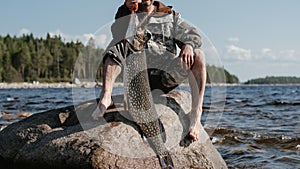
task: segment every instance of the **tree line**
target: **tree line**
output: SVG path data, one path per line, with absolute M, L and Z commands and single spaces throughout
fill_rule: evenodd
M 248 81 L 244 83 L 246 84 L 300 84 L 300 77 L 284 76 L 267 76 L 264 78 L 259 78 L 248 80 Z
M 104 49 L 97 48 L 92 37 L 86 45 L 79 41 L 73 42 L 64 42 L 60 36 L 52 36 L 48 33 L 45 38 L 36 38 L 31 34 L 18 37 L 11 37 L 10 35 L 0 36 L 0 82 L 30 82 L 34 81 L 47 82 L 71 82 L 74 76 L 80 79 L 94 79 L 101 82 L 103 72 L 101 63 L 103 56 Z M 235 75 L 231 75 L 228 71 L 222 68 L 211 65 L 207 65 L 207 83 L 238 83 L 239 81 Z M 120 77 L 116 80 L 122 81 L 122 77 Z
M 74 72 L 74 66 L 80 53 L 84 52 L 87 47 L 80 42 L 64 42 L 60 36 L 52 36 L 48 33 L 45 39 L 41 38 L 34 38 L 32 34 L 19 37 L 8 35 L 4 37 L 0 36 L 0 82 L 23 82 L 40 81 L 45 82 L 70 81 Z M 91 62 L 88 57 L 90 55 L 84 55 L 86 64 L 84 69 L 84 73 L 88 73 L 86 70 Z M 95 49 L 94 52 L 100 55 L 103 51 L 103 49 Z

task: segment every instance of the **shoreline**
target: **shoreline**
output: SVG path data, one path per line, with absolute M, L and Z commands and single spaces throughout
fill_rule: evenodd
M 89 82 L 85 82 L 78 84 L 66 82 L 50 83 L 39 83 L 19 82 L 13 82 L 11 83 L 0 83 L 0 89 L 17 89 L 36 88 L 89 88 L 102 87 L 102 83 Z M 300 84 L 227 84 L 223 83 L 217 84 L 206 84 L 207 87 L 216 86 L 262 86 L 300 86 Z M 119 82 L 114 83 L 114 87 L 123 87 L 123 83 Z M 182 84 L 179 86 L 188 86 L 188 84 Z
M 83 82 L 79 84 L 71 83 L 67 82 L 49 83 L 38 83 L 20 82 L 13 82 L 11 83 L 0 83 L 0 89 L 17 89 L 36 88 L 90 88 L 101 87 L 102 85 L 102 83 L 90 82 Z M 122 83 L 116 83 L 115 82 L 114 87 L 121 87 L 122 85 Z

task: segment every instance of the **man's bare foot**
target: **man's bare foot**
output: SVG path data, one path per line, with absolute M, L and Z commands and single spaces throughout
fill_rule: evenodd
M 113 105 L 113 103 L 111 99 L 110 100 L 110 101 L 101 103 L 100 101 L 99 104 L 97 108 L 93 111 L 92 115 L 91 115 L 94 120 L 99 120 L 101 117 L 102 119 L 107 109 L 108 108 Z M 106 105 L 104 104 L 106 103 Z
M 200 136 L 200 130 L 201 126 L 200 121 L 199 122 L 195 122 L 193 125 L 192 122 L 189 130 L 189 134 L 190 138 L 194 141 L 198 141 Z
M 201 117 L 196 113 L 191 112 L 189 113 L 190 121 L 189 136 L 193 141 L 198 141 L 200 136 L 201 125 L 200 118 L 196 118 L 199 117 Z
M 202 127 L 200 120 L 200 118 L 195 118 L 197 117 L 201 117 L 195 113 L 190 112 L 188 115 L 189 117 L 189 125 L 190 125 L 188 129 L 188 134 L 184 136 L 184 137 L 180 142 L 180 146 L 185 147 L 187 147 L 194 142 L 199 140 L 200 138 L 200 131 Z

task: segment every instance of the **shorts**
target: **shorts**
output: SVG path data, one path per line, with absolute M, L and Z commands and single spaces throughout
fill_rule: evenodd
M 168 93 L 172 90 L 176 88 L 180 83 L 175 81 L 169 74 L 163 71 L 151 69 L 148 69 L 149 84 L 150 86 L 151 91 L 154 90 L 158 89 L 162 91 L 164 94 Z M 150 74 L 154 71 L 160 71 L 160 74 Z
M 184 81 L 188 77 L 190 70 L 182 69 L 178 64 L 178 57 L 174 57 L 172 58 L 167 59 L 169 60 L 160 61 L 158 62 L 164 63 L 163 64 L 157 67 L 155 66 L 151 66 L 147 69 L 149 80 L 150 89 L 153 90 L 158 89 L 163 91 L 163 93 L 167 93 L 174 89 Z M 132 52 L 128 48 L 124 48 L 124 43 L 121 42 L 110 48 L 111 49 L 105 53 L 103 60 L 103 64 L 108 56 L 109 57 L 122 67 L 122 66 L 125 62 L 126 57 L 124 57 L 127 53 Z M 124 52 L 124 49 L 128 50 Z

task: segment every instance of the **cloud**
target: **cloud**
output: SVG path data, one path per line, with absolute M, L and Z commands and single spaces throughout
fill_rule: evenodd
M 81 39 L 81 43 L 82 42 L 85 44 L 89 43 L 88 42 L 91 38 L 93 39 L 95 44 L 97 47 L 106 48 L 108 41 L 107 35 L 103 34 L 94 34 L 90 33 L 88 34 L 83 34 L 82 37 L 78 36 L 79 37 L 76 37 Z
M 238 46 L 238 44 L 240 40 L 238 37 L 231 37 L 227 39 L 227 40 L 229 44 L 226 48 L 224 55 L 223 53 L 223 58 L 227 61 L 248 61 L 253 59 L 252 52 L 250 49 L 246 49 Z
M 105 48 L 109 42 L 110 41 L 106 34 L 99 34 L 87 33 L 80 35 L 71 35 L 64 33 L 60 30 L 59 29 L 57 30 L 49 33 L 51 37 L 52 36 L 61 36 L 63 41 L 68 42 L 75 41 L 79 41 L 83 43 L 83 44 L 87 44 L 88 42 L 91 38 L 95 41 L 95 45 L 98 47 Z
M 261 50 L 263 55 L 268 54 L 273 51 L 271 50 L 273 49 L 268 48 L 264 48 Z
M 235 44 L 239 42 L 240 41 L 238 37 L 231 37 L 229 38 L 228 39 L 229 44 L 230 43 L 234 43 Z
M 273 50 L 269 48 L 263 48 L 262 50 L 261 48 L 261 53 L 257 55 L 257 60 L 274 61 L 291 62 L 299 60 L 299 55 L 297 58 L 297 54 L 296 50 L 291 49 L 289 50 L 281 50 L 279 51 Z
M 22 28 L 19 32 L 18 35 L 21 36 L 30 34 L 32 32 L 30 30 L 26 28 Z
M 108 42 L 108 38 L 107 35 L 103 34 L 99 34 L 101 35 L 96 35 L 95 37 L 96 45 L 98 45 L 100 47 L 105 48 L 106 47 Z
M 263 48 L 259 51 L 254 51 L 250 49 L 246 49 L 239 47 L 235 45 L 230 45 L 226 47 L 226 52 L 224 56 L 224 59 L 230 61 L 251 61 L 270 62 L 291 62 L 300 61 L 300 55 L 298 54 L 297 54 L 296 50 L 291 49 L 289 50 L 274 50 L 270 48 Z
M 242 46 L 238 38 L 228 38 L 227 41 L 228 43 L 224 51 L 221 56 L 223 60 L 224 65 L 230 73 L 234 74 L 238 76 L 242 82 L 248 80 L 252 78 L 268 76 L 298 76 L 300 68 L 299 64 L 300 62 L 300 54 L 298 50 L 292 49 L 280 49 L 273 47 L 251 48 L 240 47 Z
M 300 55 L 296 50 L 292 49 L 282 50 L 278 50 L 266 47 L 259 50 L 247 49 L 239 46 L 238 41 L 239 43 L 239 38 L 237 37 L 228 38 L 229 45 L 227 46 L 226 47 L 225 54 L 224 52 L 223 57 L 224 61 L 231 61 L 229 62 L 238 61 L 236 62 L 243 61 L 257 61 L 266 63 L 271 62 L 291 62 L 300 61 Z
M 94 33 L 96 34 L 90 33 L 85 33 L 81 35 L 71 35 L 63 32 L 59 29 L 58 29 L 54 31 L 50 31 L 49 33 L 51 37 L 58 36 L 60 36 L 63 41 L 65 42 L 69 42 L 73 41 L 74 42 L 78 41 L 81 42 L 86 45 L 91 38 L 94 40 L 96 46 L 102 48 L 106 48 L 111 39 L 109 38 L 112 38 L 104 33 Z M 21 36 L 30 34 L 31 32 L 29 29 L 23 28 L 18 32 L 17 36 Z
M 76 41 L 79 39 L 76 39 L 76 36 L 69 35 L 65 33 L 64 33 L 59 29 L 58 29 L 54 31 L 50 31 L 49 33 L 51 37 L 58 36 L 62 37 L 60 38 L 65 42 Z
M 299 57 L 297 57 L 297 54 L 295 50 L 291 49 L 289 50 L 284 50 L 279 52 L 279 55 L 282 60 L 293 61 L 295 61 L 299 60 Z
M 49 32 L 50 36 L 54 37 L 52 36 L 58 36 L 65 37 L 67 36 L 58 29 L 57 30 L 53 32 Z
M 251 50 L 249 49 L 245 49 L 234 45 L 230 45 L 226 47 L 225 59 L 230 60 L 247 61 L 252 59 Z
M 275 54 L 275 53 L 272 49 L 268 48 L 262 48 L 260 53 L 257 54 L 256 57 L 257 60 L 276 60 L 278 58 Z

